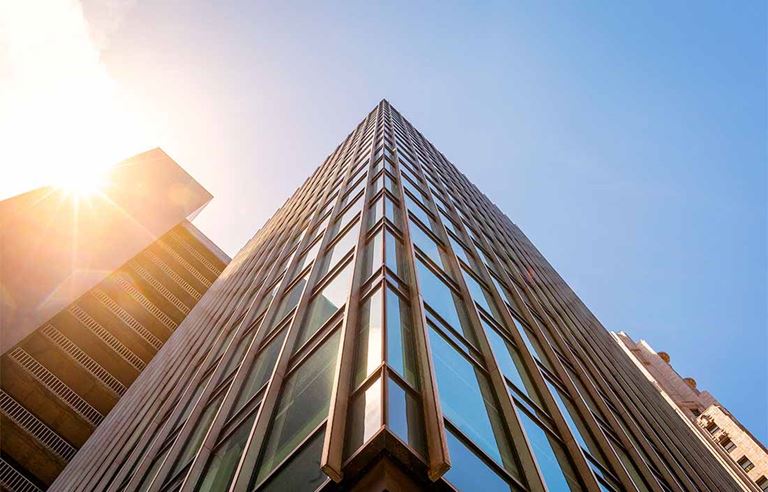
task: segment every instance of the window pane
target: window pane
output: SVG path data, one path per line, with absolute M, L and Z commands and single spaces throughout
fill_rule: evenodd
M 386 294 L 386 327 L 388 363 L 399 375 L 417 389 L 419 388 L 418 373 L 416 365 L 415 349 L 413 345 L 413 332 L 409 304 L 388 288 Z
M 412 220 L 409 219 L 409 227 L 411 234 L 411 238 L 415 246 L 417 247 L 429 258 L 446 273 L 450 272 L 446 266 L 446 264 L 443 260 L 443 253 L 439 245 L 417 224 Z
M 339 331 L 337 331 L 295 371 L 286 380 L 276 409 L 258 472 L 258 482 L 266 477 L 269 472 L 292 452 L 299 443 L 327 417 L 339 340 Z
M 356 200 L 354 204 L 350 206 L 334 224 L 329 232 L 332 237 L 340 230 L 344 228 L 363 208 L 363 201 L 362 196 Z
M 391 232 L 385 230 L 385 260 L 388 267 L 404 281 L 408 281 L 409 277 L 407 273 L 406 258 L 403 249 L 401 241 L 394 236 Z
M 430 329 L 429 333 L 441 407 L 445 417 L 480 448 L 500 464 L 505 466 L 510 472 L 517 474 L 503 430 L 499 414 L 486 378 L 477 367 L 461 355 L 440 335 L 434 329 Z
M 302 257 L 302 258 L 297 265 L 295 272 L 298 273 L 308 266 L 310 262 L 316 258 L 321 245 L 321 241 L 317 240 L 312 246 Z
M 315 297 L 310 303 L 304 324 L 297 340 L 295 347 L 298 349 L 321 328 L 323 324 L 331 318 L 346 301 L 350 290 L 353 267 L 354 262 L 350 261 L 336 276 L 333 280 L 324 287 Z
M 416 202 L 408 195 L 406 195 L 405 198 L 407 209 L 412 213 L 427 226 L 432 227 L 430 218 L 426 211 Z
M 493 304 L 493 301 L 490 295 L 472 275 L 463 270 L 462 269 L 463 276 L 473 299 L 485 312 L 494 317 L 497 321 L 501 322 L 500 317 Z
M 388 420 L 387 424 L 394 433 L 417 451 L 423 456 L 426 456 L 426 450 L 424 433 L 420 402 L 415 398 L 394 380 L 390 378 L 387 383 L 388 397 Z
M 287 331 L 284 330 L 265 346 L 255 360 L 241 388 L 233 410 L 237 410 L 263 387 L 268 380 L 272 372 Z
M 525 367 L 516 348 L 511 345 L 498 333 L 481 318 L 493 350 L 494 355 L 503 375 L 518 389 L 541 407 L 540 399 L 536 388 L 532 383 Z
M 362 272 L 362 279 L 364 283 L 372 274 L 375 269 L 379 269 L 383 263 L 383 233 L 380 229 L 368 242 L 364 252 Z
M 322 278 L 328 271 L 335 267 L 339 260 L 348 253 L 356 246 L 359 236 L 360 223 L 359 220 L 356 224 L 346 231 L 343 235 L 324 255 L 319 268 L 318 278 Z
M 224 394 L 222 394 L 207 406 L 198 420 L 195 424 L 195 427 L 185 443 L 181 453 L 168 477 L 172 477 L 191 461 L 197 453 L 202 442 L 206 435 L 217 412 Z
M 378 379 L 372 383 L 363 391 L 354 397 L 349 408 L 349 423 L 347 435 L 346 450 L 345 455 L 349 456 L 353 453 L 379 430 L 383 424 L 382 403 L 382 386 L 380 376 Z
M 525 412 L 519 410 L 518 415 L 522 423 L 547 487 L 551 490 L 583 490 L 571 468 L 566 455 L 560 443 L 558 442 L 529 417 Z
M 419 260 L 417 258 L 416 263 L 417 273 L 420 289 L 425 302 L 436 312 L 454 329 L 459 333 L 463 333 L 469 342 L 476 346 L 476 340 L 474 335 L 466 322 L 462 322 L 464 315 L 463 309 L 460 298 L 454 294 L 452 290 Z
M 273 319 L 272 326 L 277 325 L 291 310 L 295 308 L 298 303 L 307 282 L 307 275 L 305 274 L 301 279 L 296 282 L 284 296 Z
M 256 411 L 251 416 L 239 425 L 237 429 L 228 437 L 226 441 L 217 448 L 210 457 L 207 465 L 195 490 L 198 492 L 214 492 L 223 490 L 227 490 L 230 483 L 233 477 L 246 443 L 256 416 Z
M 358 347 L 356 355 L 356 369 L 354 379 L 354 388 L 358 387 L 382 362 L 382 293 L 380 289 L 367 298 L 361 307 L 358 340 Z
M 447 442 L 451 461 L 451 467 L 443 476 L 460 491 L 472 491 L 477 490 L 485 492 L 508 492 L 512 490 L 508 483 L 492 470 L 476 455 L 461 442 L 450 430 L 446 429 Z
M 259 491 L 272 491 L 276 492 L 314 490 L 328 480 L 327 476 L 320 470 L 319 463 L 322 450 L 324 433 L 320 432 L 279 472 Z

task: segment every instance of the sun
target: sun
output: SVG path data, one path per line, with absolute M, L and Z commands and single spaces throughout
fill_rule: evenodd
M 108 184 L 108 180 L 107 173 L 101 169 L 81 169 L 64 176 L 56 178 L 52 184 L 52 186 L 78 198 L 88 198 L 105 192 Z

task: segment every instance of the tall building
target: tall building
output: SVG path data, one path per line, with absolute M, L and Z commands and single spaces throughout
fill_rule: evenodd
M 53 490 L 445 490 L 740 491 L 740 486 L 690 430 L 518 228 L 386 101 L 381 102 L 242 249 L 146 370 L 56 481 Z
M 46 187 L 0 202 L 0 347 L 0 490 L 33 491 L 47 488 L 174 332 L 230 260 L 187 220 L 209 201 L 212 196 L 159 149 L 133 157 L 114 168 L 105 179 L 103 190 L 88 196 Z
M 695 379 L 681 377 L 672 366 L 669 354 L 665 352 L 657 352 L 644 340 L 636 342 L 623 331 L 612 335 L 650 381 L 654 384 L 670 405 L 679 410 L 680 416 L 698 433 L 714 454 L 733 470 L 733 474 L 748 485 L 755 484 L 763 491 L 768 491 L 768 449 L 719 402 L 709 392 L 698 390 Z

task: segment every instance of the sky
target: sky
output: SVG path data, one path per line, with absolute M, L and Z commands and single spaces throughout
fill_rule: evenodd
M 521 228 L 609 330 L 624 331 L 670 354 L 674 368 L 712 393 L 760 438 L 768 443 L 767 183 L 766 8 L 765 2 L 590 2 L 351 2 L 345 3 L 164 0 L 151 1 L 105 0 L 0 0 L 0 13 L 26 16 L 15 43 L 0 44 L 0 85 L 0 101 L 41 101 L 28 82 L 46 80 L 40 90 L 59 101 L 58 81 L 97 76 L 95 90 L 64 92 L 90 112 L 68 108 L 71 121 L 47 117 L 48 106 L 35 107 L 33 143 L 52 128 L 82 142 L 96 140 L 125 155 L 159 145 L 215 196 L 194 223 L 232 256 L 381 99 L 386 98 Z M 0 163 L 0 194 L 17 191 L 52 170 L 29 163 L 27 179 L 10 179 L 18 171 Z M 52 3 L 68 14 L 70 31 L 57 24 L 62 17 L 31 15 Z M 14 112 L 0 103 L 0 129 L 18 132 Z M 81 162 L 75 147 L 61 162 L 74 166 Z M 29 144 L 3 160 L 28 158 Z M 32 148 L 63 154 L 56 142 Z M 68 63 L 71 47 L 83 65 Z

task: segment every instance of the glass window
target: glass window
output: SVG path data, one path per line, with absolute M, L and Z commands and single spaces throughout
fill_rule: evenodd
M 392 202 L 388 197 L 384 196 L 385 197 L 380 197 L 372 207 L 368 226 L 370 228 L 378 222 L 382 217 L 386 216 L 392 224 L 398 227 L 402 227 L 400 211 L 399 207 Z
M 364 251 L 362 270 L 362 279 L 364 283 L 373 273 L 375 269 L 378 270 L 383 263 L 383 231 L 379 230 L 368 242 Z
M 295 273 L 299 273 L 305 268 L 316 258 L 320 248 L 321 242 L 320 240 L 317 240 L 303 255 L 301 260 L 299 261 L 295 270 Z
M 504 480 L 487 465 L 456 436 L 450 429 L 446 429 L 447 442 L 451 461 L 451 467 L 443 476 L 460 491 L 469 491 L 478 490 L 486 492 L 508 492 L 512 490 L 508 483 Z
M 381 364 L 383 357 L 382 340 L 383 336 L 382 317 L 383 308 L 382 303 L 382 291 L 379 289 L 366 299 L 361 306 L 356 358 L 354 384 L 355 389 Z
M 468 341 L 476 346 L 476 339 L 468 325 L 465 321 L 462 302 L 456 294 L 426 266 L 417 258 L 416 263 L 417 275 L 422 296 L 425 302 L 455 330 L 464 334 Z
M 470 266 L 474 266 L 474 263 L 470 261 L 470 255 L 462 245 L 457 241 L 453 238 L 451 234 L 448 234 L 449 241 L 455 254 L 456 254 L 458 258 L 462 260 L 465 264 Z
M 284 296 L 273 319 L 272 326 L 274 326 L 282 320 L 286 314 L 295 308 L 299 301 L 307 283 L 307 273 L 294 284 Z
M 444 262 L 444 254 L 437 242 L 430 237 L 419 225 L 412 220 L 409 219 L 409 227 L 411 234 L 411 238 L 415 246 L 420 250 L 445 272 L 451 271 L 447 268 L 446 259 Z
M 232 409 L 237 410 L 263 387 L 269 379 L 274 367 L 287 331 L 288 330 L 284 330 L 275 337 L 262 349 L 261 353 L 257 356 L 244 381 L 237 399 Z
M 408 195 L 406 195 L 405 200 L 407 209 L 419 219 L 423 224 L 427 226 L 432 227 L 432 223 L 429 215 L 425 209 L 415 201 Z
M 408 190 L 417 200 L 423 204 L 427 204 L 428 200 L 417 186 L 408 179 L 403 179 L 404 188 Z
M 761 476 L 756 482 L 756 483 L 761 490 L 765 492 L 768 492 L 768 478 L 765 477 L 767 476 Z
M 360 223 L 359 221 L 344 233 L 341 238 L 336 241 L 326 252 L 319 266 L 318 278 L 322 278 L 328 271 L 335 267 L 338 262 L 356 246 L 359 237 Z
M 286 379 L 274 415 L 268 438 L 265 445 L 261 462 L 258 468 L 257 483 L 262 480 L 281 462 L 327 417 L 335 367 L 339 338 L 339 331 L 337 331 Z
M 324 432 L 319 432 L 266 484 L 258 490 L 265 492 L 277 492 L 310 490 L 317 490 L 328 478 L 321 470 L 319 465 L 323 444 Z
M 228 489 L 245 446 L 257 413 L 253 411 L 253 414 L 240 424 L 234 432 L 227 438 L 225 442 L 218 446 L 209 458 L 208 462 L 195 490 L 199 492 L 214 492 Z
M 415 348 L 413 344 L 413 330 L 411 322 L 411 314 L 409 304 L 393 291 L 388 288 L 386 292 L 386 330 L 388 363 L 403 379 L 418 389 L 418 371 L 416 365 Z
M 423 456 L 426 456 L 426 449 L 424 433 L 421 414 L 421 404 L 417 398 L 398 383 L 394 379 L 390 378 L 387 383 L 388 395 L 388 411 L 387 409 L 388 420 L 387 424 L 394 433 Z
M 538 393 L 532 382 L 516 348 L 510 344 L 493 328 L 489 325 L 481 318 L 486 332 L 493 350 L 496 360 L 503 375 L 520 391 L 541 407 L 541 404 Z
M 566 454 L 561 444 L 528 416 L 526 412 L 519 410 L 518 415 L 523 426 L 545 482 L 549 490 L 583 490 L 570 465 Z
M 737 462 L 737 463 L 745 472 L 749 472 L 750 471 L 754 468 L 754 464 L 751 461 L 747 456 L 742 456 Z
M 530 353 L 540 362 L 546 367 L 550 368 L 549 362 L 542 350 L 542 349 L 538 341 L 518 319 L 512 314 L 513 321 Z
M 238 342 L 234 352 L 230 357 L 225 367 L 220 374 L 216 384 L 218 384 L 231 374 L 230 373 L 242 362 L 245 352 L 248 348 L 257 330 L 251 330 L 248 334 L 244 335 Z
M 565 395 L 549 381 L 546 381 L 548 387 L 573 436 L 582 449 L 588 452 L 594 458 L 607 468 L 604 455 L 593 439 L 587 426 L 569 398 Z
M 440 211 L 440 215 L 442 219 L 442 222 L 445 228 L 450 231 L 454 233 L 455 235 L 460 236 L 460 234 L 452 220 L 449 219 L 447 215 L 441 212 Z
M 387 229 L 384 234 L 385 236 L 385 262 L 388 268 L 402 279 L 407 282 L 409 279 L 405 253 L 402 246 L 402 242 L 393 234 Z
M 462 269 L 463 276 L 472 297 L 475 302 L 487 313 L 499 322 L 501 322 L 500 317 L 496 309 L 490 294 L 487 291 L 474 277 L 466 271 Z
M 347 440 L 345 448 L 347 456 L 351 455 L 362 445 L 366 442 L 381 428 L 383 423 L 382 394 L 382 386 L 380 377 L 376 377 L 378 378 L 366 388 L 354 396 L 349 408 L 349 423 L 347 435 Z
M 338 218 L 331 228 L 329 232 L 330 236 L 334 237 L 338 231 L 346 227 L 357 214 L 361 212 L 363 207 L 363 201 L 361 196 Z
M 350 290 L 353 268 L 353 263 L 351 260 L 313 299 L 309 305 L 304 324 L 295 345 L 296 349 L 300 347 L 320 329 L 324 323 L 330 319 L 346 301 Z
M 493 398 L 491 389 L 485 375 L 473 364 L 452 347 L 438 332 L 431 328 L 429 334 L 441 408 L 445 417 L 481 449 L 493 459 L 515 473 L 514 462 L 503 431 L 502 421 Z
M 207 405 L 197 422 L 194 423 L 195 427 L 185 442 L 181 452 L 172 470 L 168 477 L 173 477 L 192 460 L 197 453 L 213 421 L 223 397 L 223 393 L 213 401 Z

